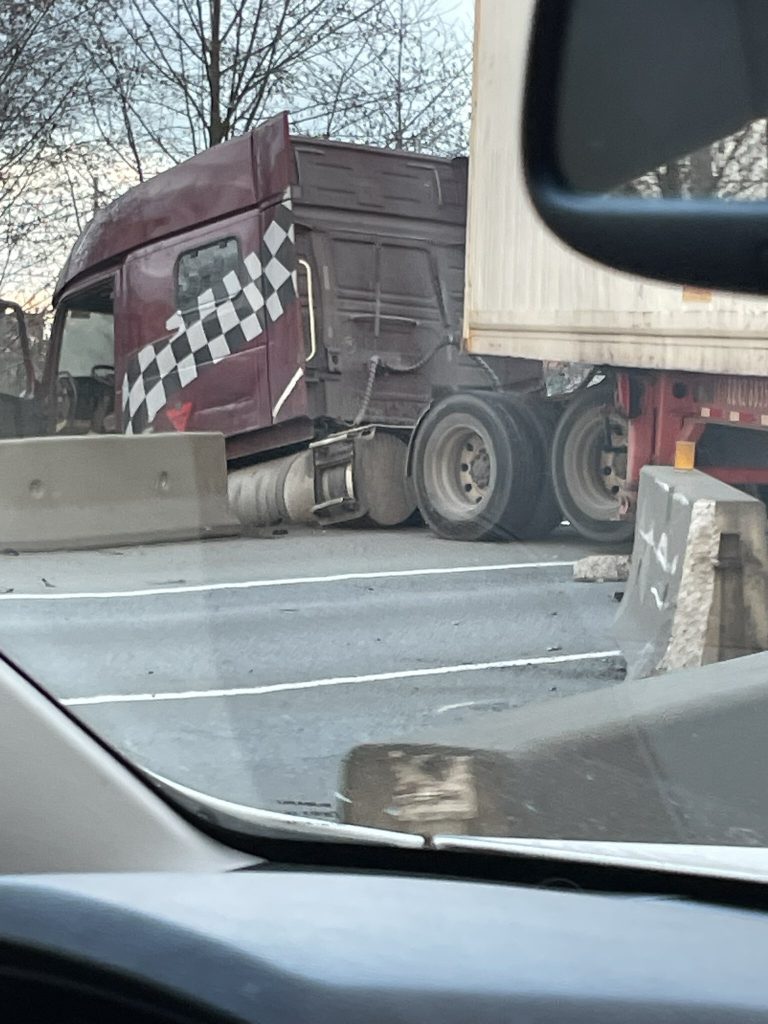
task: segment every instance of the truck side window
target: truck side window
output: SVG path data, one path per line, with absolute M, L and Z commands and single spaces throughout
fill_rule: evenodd
M 114 299 L 114 279 L 109 277 L 67 301 L 61 334 L 57 368 L 58 372 L 74 378 L 91 378 L 93 366 L 112 367 L 115 363 L 113 303 Z
M 232 237 L 219 240 L 206 246 L 189 250 L 178 258 L 176 270 L 176 296 L 177 308 L 182 311 L 188 311 L 195 308 L 199 297 L 215 285 L 221 282 L 226 275 L 237 268 L 241 261 L 240 247 L 237 239 Z

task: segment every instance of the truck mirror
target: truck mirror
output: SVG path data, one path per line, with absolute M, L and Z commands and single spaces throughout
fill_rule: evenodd
M 530 197 L 544 221 L 559 237 L 581 253 L 621 270 L 699 287 L 763 294 L 768 288 L 768 5 L 758 0 L 538 0 L 533 21 L 523 119 L 523 158 Z
M 34 369 L 24 313 L 19 305 L 11 301 L 0 299 L 0 394 L 16 397 L 32 397 L 35 384 Z

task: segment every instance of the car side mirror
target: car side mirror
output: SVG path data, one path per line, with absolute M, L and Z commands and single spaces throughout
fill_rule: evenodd
M 530 196 L 542 219 L 559 237 L 582 254 L 628 272 L 694 286 L 768 294 L 768 4 L 758 0 L 538 0 L 532 28 L 523 123 L 523 159 Z

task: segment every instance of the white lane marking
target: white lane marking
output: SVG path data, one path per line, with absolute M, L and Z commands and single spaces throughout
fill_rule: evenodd
M 372 674 L 335 677 L 298 682 L 240 688 L 128 694 L 100 695 L 88 697 L 65 698 L 60 701 L 64 706 L 88 706 L 92 705 L 239 697 L 353 684 L 363 684 L 475 672 L 542 665 L 548 665 L 616 657 L 620 655 L 620 650 L 565 655 L 523 658 L 494 662 L 464 664 Z
M 320 576 L 299 577 L 160 587 L 120 591 L 20 593 L 0 593 L 0 601 L 32 601 L 134 598 L 181 594 L 187 594 L 234 590 L 244 590 L 314 584 L 324 584 L 340 582 L 490 572 L 532 569 L 573 567 L 573 561 L 555 561 L 549 562 L 514 563 L 508 564 L 348 573 Z

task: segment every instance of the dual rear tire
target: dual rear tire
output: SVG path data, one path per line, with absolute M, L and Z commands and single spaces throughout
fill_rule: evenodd
M 583 538 L 597 544 L 622 544 L 631 540 L 634 533 L 633 520 L 618 519 L 620 494 L 626 481 L 627 469 L 628 421 L 615 407 L 612 382 L 608 381 L 582 390 L 570 400 L 554 434 L 551 459 L 553 484 L 564 515 Z
M 560 512 L 546 471 L 548 426 L 544 418 L 538 419 L 522 399 L 512 396 L 465 393 L 447 398 L 430 412 L 417 433 L 412 456 L 412 475 L 418 506 L 427 525 L 442 538 L 467 541 L 527 539 L 548 534 L 560 521 Z
M 424 520 L 434 533 L 444 538 L 469 541 L 532 540 L 548 536 L 565 517 L 583 537 L 597 543 L 623 543 L 632 537 L 633 523 L 617 520 L 619 494 L 626 469 L 626 422 L 612 405 L 612 388 L 607 384 L 586 389 L 570 401 L 561 416 L 562 404 L 537 399 L 496 393 L 455 395 L 443 400 L 431 410 L 418 430 L 413 448 L 411 469 L 416 499 Z

